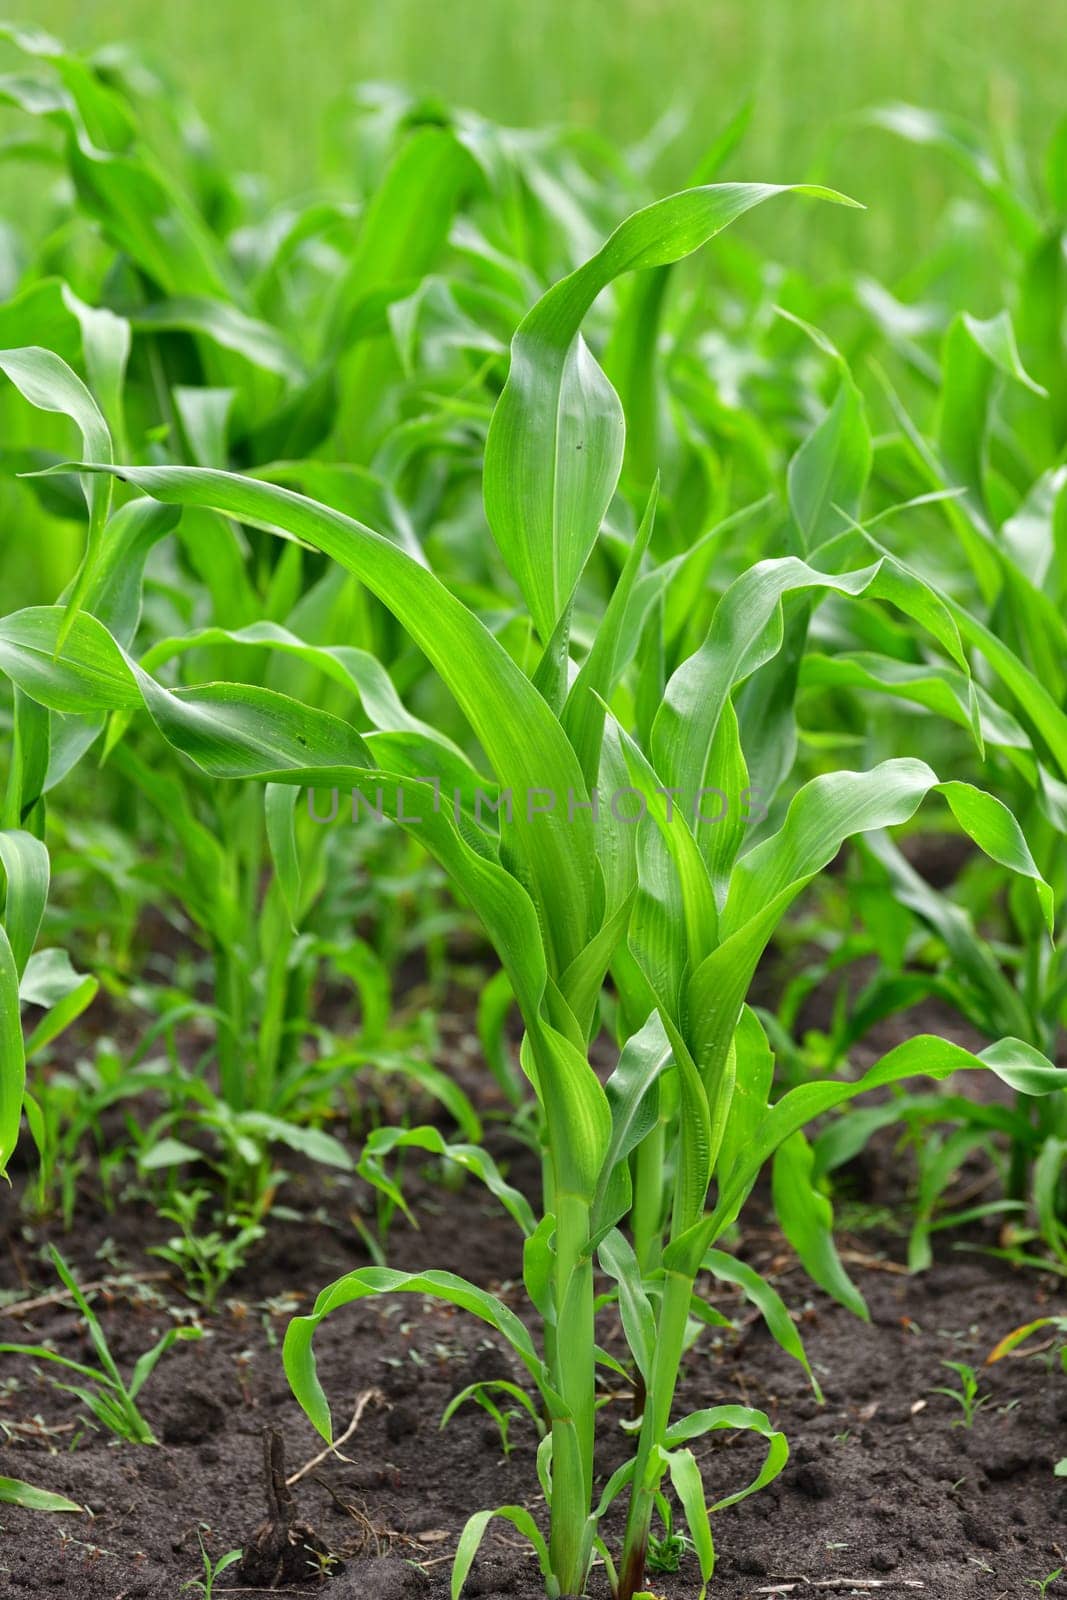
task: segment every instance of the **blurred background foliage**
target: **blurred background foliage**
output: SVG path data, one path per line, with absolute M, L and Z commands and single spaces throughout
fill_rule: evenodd
M 1043 150 L 1062 107 L 1067 11 L 1064 0 L 569 0 L 186 0 L 168 7 L 153 0 L 33 0 L 21 17 L 54 30 L 76 49 L 128 38 L 147 51 L 193 96 L 229 164 L 264 173 L 280 191 L 304 191 L 332 169 L 327 111 L 356 81 L 389 80 L 514 124 L 573 123 L 622 142 L 640 142 L 668 113 L 678 112 L 678 126 L 655 161 L 658 184 L 680 185 L 732 113 L 749 98 L 755 102 L 753 126 L 729 175 L 783 182 L 819 173 L 869 206 L 871 214 L 862 230 L 826 208 L 786 210 L 755 224 L 777 237 L 788 229 L 790 260 L 799 246 L 808 265 L 862 261 L 888 278 L 903 270 L 962 181 L 944 157 L 932 160 L 853 120 L 857 110 L 887 99 L 905 100 L 1018 134 L 1027 149 Z

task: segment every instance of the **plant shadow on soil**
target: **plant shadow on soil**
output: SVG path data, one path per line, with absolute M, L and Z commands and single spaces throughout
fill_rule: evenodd
M 799 1366 L 780 1352 L 751 1308 L 724 1290 L 716 1299 L 737 1330 L 706 1330 L 687 1360 L 675 1414 L 729 1401 L 762 1408 L 789 1435 L 792 1456 L 775 1485 L 713 1519 L 718 1555 L 711 1593 L 719 1600 L 746 1600 L 789 1583 L 825 1582 L 815 1593 L 860 1594 L 1015 1597 L 1067 1560 L 1067 1483 L 1052 1474 L 1067 1435 L 1067 1381 L 1046 1355 L 981 1367 L 991 1347 L 1012 1327 L 1064 1304 L 1063 1285 L 963 1247 L 995 1242 L 995 1225 L 938 1235 L 933 1270 L 913 1278 L 900 1269 L 906 1240 L 890 1221 L 838 1241 L 872 1312 L 865 1325 L 813 1288 L 774 1225 L 766 1196 L 757 1190 L 743 1216 L 738 1252 L 771 1279 L 795 1312 L 826 1399 L 819 1407 Z M 22 1357 L 6 1357 L 0 1375 L 0 1473 L 70 1496 L 93 1514 L 53 1516 L 0 1506 L 0 1593 L 65 1592 L 69 1600 L 175 1600 L 187 1580 L 200 1576 L 199 1525 L 215 1557 L 250 1540 L 266 1514 L 262 1440 L 268 1428 L 280 1429 L 293 1473 L 322 1448 L 284 1381 L 279 1349 L 287 1318 L 332 1278 L 369 1261 L 354 1220 L 365 1197 L 358 1179 L 305 1169 L 287 1184 L 283 1200 L 305 1220 L 272 1219 L 267 1237 L 205 1325 L 208 1337 L 167 1354 L 143 1391 L 143 1411 L 163 1442 L 159 1449 L 114 1444 L 103 1432 L 81 1431 L 79 1405 Z M 445 1600 L 457 1534 L 472 1511 L 518 1500 L 538 1514 L 533 1427 L 515 1419 L 507 1458 L 488 1416 L 469 1405 L 440 1433 L 437 1422 L 450 1396 L 477 1379 L 520 1375 L 490 1331 L 456 1310 L 410 1295 L 365 1301 L 327 1320 L 315 1340 L 321 1375 L 340 1433 L 364 1390 L 377 1389 L 341 1459 L 326 1459 L 294 1487 L 295 1513 L 339 1559 L 328 1580 L 315 1575 L 284 1593 L 327 1594 L 338 1600 Z M 170 1307 L 190 1307 L 147 1251 L 168 1229 L 143 1202 L 108 1213 L 87 1196 L 69 1237 L 24 1221 L 20 1173 L 2 1198 L 0 1288 L 25 1300 L 55 1290 L 42 1248 L 53 1237 L 84 1283 L 110 1280 L 94 1304 L 123 1371 L 171 1324 Z M 516 1228 L 476 1184 L 447 1193 L 410 1170 L 418 1232 L 398 1220 L 387 1243 L 391 1266 L 456 1270 L 524 1309 Z M 464 1594 L 530 1600 L 542 1593 L 536 1565 L 508 1524 L 492 1524 Z M 75 1360 L 92 1354 L 70 1303 L 53 1300 L 23 1314 L 0 1311 L 0 1338 L 53 1344 Z M 886 1135 L 873 1144 L 851 1175 L 873 1218 L 899 1214 L 906 1195 L 907 1167 Z M 754 1477 L 761 1453 L 745 1436 L 718 1434 L 696 1447 L 710 1498 L 720 1498 Z M 970 1362 L 988 1398 L 967 1430 L 954 1403 L 931 1392 L 948 1381 L 943 1360 Z M 603 1469 L 615 1468 L 627 1444 L 617 1424 L 631 1409 L 623 1380 L 609 1375 L 611 1398 L 601 1413 Z M 517 1185 L 536 1192 L 537 1162 L 521 1147 L 492 1132 L 489 1143 Z M 650 1588 L 670 1600 L 696 1600 L 700 1578 L 690 1556 L 676 1573 L 650 1575 Z M 912 1034 L 944 1021 L 915 1012 L 894 1024 Z M 602 1342 L 618 1351 L 620 1331 L 610 1312 L 603 1317 Z M 607 1582 L 595 1572 L 589 1595 L 606 1600 Z M 237 1592 L 232 1567 L 215 1593 Z

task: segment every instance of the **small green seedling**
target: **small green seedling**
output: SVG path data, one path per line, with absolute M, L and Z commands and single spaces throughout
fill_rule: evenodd
M 213 1563 L 204 1543 L 203 1532 L 207 1524 L 201 1524 L 197 1530 L 204 1571 L 203 1578 L 190 1579 L 182 1585 L 182 1591 L 195 1590 L 206 1600 L 211 1600 L 214 1593 L 214 1586 L 220 1575 L 240 1560 L 243 1554 L 243 1549 L 232 1549 Z
M 973 1368 L 966 1363 L 951 1361 L 943 1361 L 941 1365 L 956 1373 L 961 1381 L 961 1388 L 937 1387 L 931 1392 L 943 1395 L 956 1401 L 964 1414 L 954 1422 L 952 1426 L 960 1426 L 970 1429 L 973 1425 L 977 1411 L 989 1402 L 990 1396 L 980 1393 L 978 1380 Z
M 505 1458 L 510 1455 L 515 1446 L 510 1439 L 510 1423 L 522 1416 L 522 1411 L 512 1406 L 501 1408 L 492 1398 L 489 1391 L 496 1390 L 517 1400 L 524 1411 L 530 1415 L 536 1428 L 539 1440 L 545 1437 L 546 1430 L 544 1422 L 530 1398 L 520 1387 L 505 1380 L 486 1380 L 468 1386 L 454 1396 L 443 1413 L 440 1425 L 442 1430 L 464 1403 L 473 1401 L 484 1409 L 496 1424 Z
M 244 1266 L 249 1251 L 264 1235 L 265 1229 L 252 1219 L 242 1216 L 226 1217 L 226 1223 L 233 1231 L 225 1232 L 216 1226 L 203 1232 L 198 1227 L 202 1205 L 211 1198 L 208 1189 L 198 1188 L 188 1192 L 177 1191 L 170 1206 L 160 1208 L 160 1215 L 176 1224 L 181 1231 L 164 1245 L 153 1247 L 150 1253 L 169 1263 L 181 1273 L 187 1293 L 209 1311 L 213 1311 L 223 1286 Z
M 55 1363 L 76 1372 L 93 1386 L 56 1383 L 56 1387 L 78 1397 L 107 1429 L 126 1442 L 155 1446 L 159 1442 L 136 1405 L 136 1397 L 160 1359 L 177 1341 L 199 1340 L 203 1334 L 199 1328 L 173 1327 L 148 1351 L 137 1360 L 128 1385 L 121 1377 L 100 1324 L 65 1260 L 54 1246 L 49 1247 L 55 1269 L 86 1323 L 100 1366 L 94 1367 L 73 1361 L 44 1346 L 0 1343 L 0 1353 L 18 1354 Z
M 683 1534 L 675 1531 L 670 1504 L 664 1495 L 657 1493 L 656 1505 L 663 1522 L 664 1531 L 661 1537 L 650 1532 L 647 1561 L 647 1568 L 654 1574 L 672 1574 L 678 1572 L 684 1555 L 693 1549 L 692 1541 Z
M 1042 1579 L 1028 1579 L 1024 1580 L 1027 1586 L 1035 1588 L 1042 1600 L 1050 1587 L 1063 1573 L 1064 1568 L 1059 1568 L 1049 1574 Z

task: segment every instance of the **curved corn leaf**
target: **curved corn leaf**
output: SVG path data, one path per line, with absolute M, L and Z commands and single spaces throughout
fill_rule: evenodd
M 546 1592 L 549 1596 L 558 1595 L 558 1588 L 553 1577 L 548 1547 L 542 1534 L 528 1510 L 520 1506 L 503 1506 L 474 1514 L 464 1526 L 454 1560 L 451 1584 L 451 1600 L 459 1600 L 471 1567 L 489 1523 L 499 1517 L 511 1523 L 531 1544 L 537 1557 L 542 1575 L 546 1583 Z
M 29 403 L 39 409 L 68 416 L 78 426 L 85 455 L 90 462 L 109 463 L 113 460 L 111 435 L 104 417 L 90 392 L 66 362 L 49 350 L 32 346 L 0 351 L 0 368 Z M 89 518 L 85 555 L 67 604 L 67 626 L 83 601 L 111 502 L 111 485 L 109 477 L 85 475 L 82 482 Z
M 486 446 L 484 488 L 487 520 L 545 644 L 552 638 L 585 566 L 618 481 L 623 459 L 625 427 L 620 400 L 580 335 L 581 325 L 599 294 L 623 273 L 670 264 L 693 252 L 751 208 L 778 194 L 796 192 L 846 205 L 856 204 L 836 192 L 808 185 L 721 184 L 687 190 L 646 207 L 623 222 L 589 261 L 552 287 L 523 320 L 513 338 L 508 380 L 494 411 Z
M 816 1398 L 821 1404 L 823 1399 L 821 1389 L 810 1365 L 801 1337 L 780 1295 L 756 1270 L 735 1256 L 712 1248 L 706 1254 L 701 1265 L 719 1281 L 735 1284 L 760 1311 L 776 1343 L 802 1366 L 812 1386 Z
M 0 1504 L 10 1504 L 25 1509 L 52 1512 L 83 1512 L 85 1508 L 61 1495 L 35 1487 L 23 1481 L 8 1477 L 0 1477 Z
M 117 474 L 160 501 L 219 510 L 270 532 L 280 529 L 324 551 L 363 581 L 397 617 L 453 693 L 492 764 L 498 782 L 518 798 L 508 835 L 524 880 L 539 909 L 546 948 L 553 954 L 556 971 L 563 971 L 584 948 L 594 918 L 595 884 L 591 864 L 592 819 L 585 810 L 531 816 L 524 800 L 528 789 L 550 786 L 564 807 L 569 795 L 588 800 L 582 773 L 572 748 L 545 702 L 485 626 L 424 568 L 371 528 L 287 489 L 215 470 L 173 467 L 121 467 Z
M 737 1503 L 765 1487 L 781 1473 L 789 1458 L 789 1448 L 785 1435 L 773 1427 L 764 1413 L 751 1408 L 733 1405 L 722 1405 L 692 1413 L 669 1426 L 662 1442 L 667 1450 L 715 1431 L 752 1431 L 767 1441 L 768 1449 L 762 1468 L 755 1479 L 746 1487 L 714 1503 L 708 1510 L 714 1513 Z
M 477 1144 L 448 1143 L 438 1129 L 430 1125 L 410 1129 L 394 1128 L 378 1128 L 368 1137 L 356 1169 L 360 1174 L 398 1206 L 414 1224 L 414 1219 L 399 1187 L 389 1179 L 384 1166 L 384 1159 L 396 1150 L 419 1149 L 436 1155 L 477 1177 L 501 1204 L 527 1237 L 535 1231 L 536 1221 L 530 1204 L 522 1193 L 507 1183 L 492 1157 Z
M 283 1350 L 284 1367 L 294 1393 L 317 1431 L 328 1441 L 332 1438 L 329 1404 L 319 1382 L 312 1346 L 313 1336 L 324 1318 L 342 1307 L 372 1296 L 393 1293 L 412 1293 L 430 1296 L 468 1311 L 502 1335 L 521 1360 L 540 1390 L 544 1387 L 542 1365 L 526 1327 L 500 1299 L 453 1274 L 444 1272 L 407 1273 L 384 1268 L 373 1267 L 357 1270 L 335 1281 L 320 1293 L 310 1314 L 292 1319 L 286 1332 Z

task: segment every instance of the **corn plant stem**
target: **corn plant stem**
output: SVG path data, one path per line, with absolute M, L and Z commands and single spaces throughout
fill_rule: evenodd
M 542 1209 L 544 1215 L 555 1214 L 555 1179 L 552 1161 L 546 1147 L 542 1147 L 541 1154 L 542 1188 Z M 543 1345 L 546 1364 L 549 1371 L 555 1373 L 557 1369 L 557 1331 L 554 1324 L 546 1319 L 543 1330 Z M 546 1406 L 544 1416 L 546 1426 L 551 1427 L 551 1419 Z
M 649 1535 L 658 1477 L 651 1484 L 647 1481 L 653 1451 L 662 1441 L 668 1426 L 684 1346 L 694 1280 L 678 1272 L 667 1272 L 664 1279 L 657 1323 L 655 1352 L 647 1391 L 628 1511 L 619 1581 L 618 1600 L 630 1600 L 643 1586 Z
M 217 1050 L 220 1085 L 226 1104 L 237 1111 L 245 1108 L 245 1088 L 243 1066 L 241 1058 L 241 1043 L 244 1030 L 246 994 L 241 959 L 224 940 L 216 942 L 215 957 L 217 1003 L 227 1021 L 218 1025 Z
M 642 1275 L 646 1277 L 660 1266 L 661 1226 L 663 1203 L 663 1175 L 665 1159 L 665 1124 L 661 1119 L 638 1146 L 634 1156 L 633 1201 L 631 1220 L 634 1248 Z
M 276 1080 L 280 1063 L 287 1009 L 289 982 L 288 964 L 294 941 L 291 928 L 286 920 L 279 918 L 269 957 L 264 1012 L 259 1032 L 253 1101 L 258 1110 L 269 1111 L 273 1105 Z
M 592 1490 L 595 1411 L 595 1326 L 593 1265 L 589 1250 L 590 1210 L 585 1198 L 556 1190 L 556 1289 L 557 1323 L 552 1379 L 568 1415 L 553 1418 L 552 1493 L 550 1548 L 551 1566 L 563 1597 L 580 1596 L 584 1590 L 591 1553 L 592 1530 L 589 1523 Z

